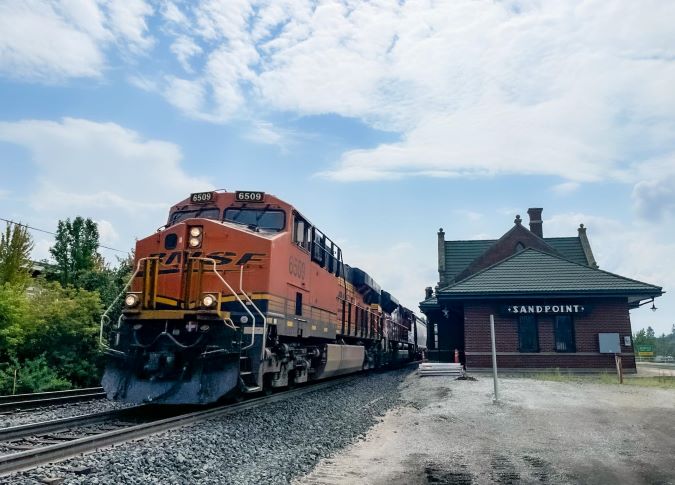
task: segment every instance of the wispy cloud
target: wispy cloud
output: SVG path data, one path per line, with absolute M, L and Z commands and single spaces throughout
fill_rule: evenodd
M 180 168 L 182 154 L 179 147 L 169 142 L 145 139 L 137 133 L 114 123 L 100 123 L 82 119 L 66 118 L 59 122 L 39 120 L 27 120 L 16 122 L 0 122 L 0 140 L 22 146 L 29 150 L 38 175 L 35 184 L 37 188 L 31 199 L 31 204 L 38 211 L 123 210 L 137 218 L 143 218 L 145 214 L 151 213 L 157 216 L 157 211 L 164 212 L 168 206 L 192 192 L 212 188 L 210 182 L 202 178 L 192 177 Z
M 574 192 L 578 191 L 581 185 L 576 182 L 563 182 L 555 185 L 551 188 L 553 192 L 557 194 L 562 196 L 574 193 Z
M 509 2 L 465 1 L 424 4 L 405 2 L 344 4 L 336 1 L 314 5 L 297 0 L 207 0 L 191 4 L 165 3 L 162 12 L 175 38 L 170 48 L 186 75 L 164 74 L 161 91 L 167 100 L 190 117 L 220 123 L 235 119 L 260 119 L 269 111 L 309 115 L 330 113 L 359 119 L 376 128 L 399 132 L 401 141 L 345 152 L 332 168 L 318 171 L 320 176 L 346 182 L 399 179 L 406 177 L 478 177 L 504 174 L 549 175 L 568 181 L 554 188 L 560 195 L 574 191 L 577 183 L 604 180 L 634 181 L 634 163 L 656 152 L 675 153 L 675 66 L 669 46 L 675 44 L 675 33 L 667 19 L 675 17 L 675 4 L 656 1 L 638 5 L 612 0 L 600 3 L 580 0 L 565 2 Z
M 145 18 L 153 13 L 149 4 L 142 0 L 115 0 L 107 2 L 97 2 L 93 0 L 84 0 L 76 2 L 61 1 L 34 0 L 29 2 L 0 2 L 0 74 L 9 77 L 47 83 L 55 83 L 72 78 L 100 77 L 106 66 L 106 50 L 117 44 L 124 45 L 124 50 L 134 53 L 141 53 L 153 45 L 153 38 L 149 35 Z

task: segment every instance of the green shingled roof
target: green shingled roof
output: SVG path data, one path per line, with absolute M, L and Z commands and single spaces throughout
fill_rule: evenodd
M 552 238 L 544 238 L 544 241 L 561 254 L 564 258 L 577 263 L 588 266 L 589 263 L 585 254 L 579 237 L 556 237 Z
M 496 242 L 496 240 L 472 240 L 460 241 L 445 241 L 445 271 L 446 281 L 450 282 L 457 275 L 465 269 L 477 258 Z
M 471 296 L 507 296 L 540 294 L 545 295 L 601 295 L 624 296 L 633 301 L 661 295 L 662 288 L 593 268 L 530 248 L 527 248 L 459 282 L 440 290 L 437 295 L 439 299 L 459 297 L 464 298 Z
M 457 240 L 453 241 L 445 241 L 445 281 L 452 282 L 456 276 L 464 270 L 476 259 L 491 247 L 498 240 Z M 588 261 L 582 247 L 579 237 L 556 237 L 543 239 L 564 258 L 583 265 L 588 265 Z

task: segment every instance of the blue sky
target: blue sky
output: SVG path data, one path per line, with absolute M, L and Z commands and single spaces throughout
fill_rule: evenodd
M 642 308 L 632 312 L 634 330 L 651 324 L 661 334 L 675 325 L 675 257 L 675 51 L 675 3 L 658 1 L 391 1 L 210 0 L 199 2 L 126 0 L 0 1 L 0 215 L 52 231 L 58 219 L 80 215 L 98 220 L 104 244 L 124 250 L 163 224 L 169 206 L 190 193 L 213 188 L 263 190 L 289 200 L 343 248 L 347 262 L 365 269 L 405 304 L 415 309 L 426 287 L 436 284 L 436 231 L 443 226 L 448 239 L 495 238 L 508 231 L 516 214 L 526 217 L 527 207 L 544 207 L 544 236 L 572 236 L 584 222 L 600 268 L 662 286 L 669 292 L 656 302 L 657 312 Z M 50 236 L 35 232 L 35 258 L 48 257 Z M 116 253 L 103 251 L 112 262 Z

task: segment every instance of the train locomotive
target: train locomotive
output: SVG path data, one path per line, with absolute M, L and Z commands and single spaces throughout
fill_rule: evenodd
M 378 285 L 364 270 L 344 264 L 341 249 L 296 209 L 273 195 L 251 191 L 196 193 L 172 207 L 166 225 L 152 235 L 136 242 L 134 272 L 123 294 L 123 311 L 117 322 L 101 321 L 101 340 L 108 358 L 102 384 L 110 399 L 135 403 L 204 404 L 249 393 L 268 392 L 274 389 L 412 360 L 423 350 L 426 334 L 425 323 Z

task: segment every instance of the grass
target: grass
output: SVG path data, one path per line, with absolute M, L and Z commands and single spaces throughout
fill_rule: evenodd
M 539 380 L 559 382 L 594 383 L 612 385 L 619 385 L 617 374 L 605 372 L 597 374 L 584 375 L 561 372 L 559 368 L 551 371 L 536 373 L 526 376 Z M 670 389 L 675 389 L 675 376 L 665 376 L 667 375 L 643 377 L 628 375 L 624 375 L 624 385 Z

